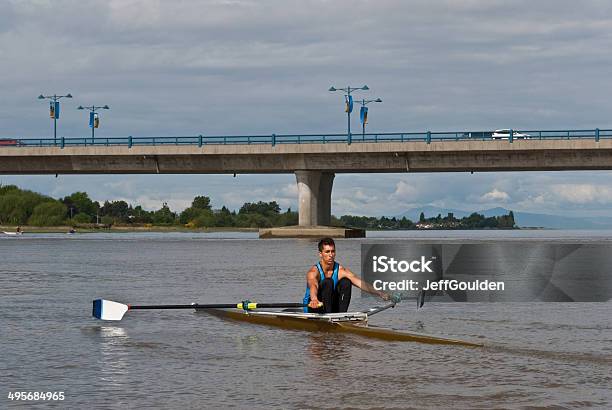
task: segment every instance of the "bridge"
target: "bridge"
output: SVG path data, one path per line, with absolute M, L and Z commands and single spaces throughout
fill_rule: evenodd
M 295 173 L 298 186 L 299 222 L 300 227 L 329 225 L 331 217 L 331 194 L 335 173 L 470 172 L 509 171 L 605 170 L 612 169 L 612 129 L 595 129 L 587 130 L 560 130 L 510 131 L 504 135 L 483 131 L 361 134 L 357 135 L 335 134 L 229 136 L 125 137 L 39 139 L 0 139 L 0 174 L 209 174 L 246 174 Z

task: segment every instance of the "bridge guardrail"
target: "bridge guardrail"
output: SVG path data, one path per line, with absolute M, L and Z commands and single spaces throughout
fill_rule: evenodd
M 93 140 L 89 137 L 78 137 L 72 138 L 62 137 L 55 140 L 51 138 L 0 138 L 0 147 L 47 147 L 58 146 L 62 148 L 72 146 L 133 146 L 194 145 L 202 147 L 209 145 L 252 145 L 305 144 L 349 143 L 349 139 L 346 134 L 273 134 L 269 135 L 256 135 L 210 136 L 206 135 L 161 137 L 97 137 Z M 471 131 L 437 132 L 427 131 L 423 132 L 351 134 L 350 143 L 357 144 L 361 143 L 410 142 L 418 141 L 430 143 L 437 141 L 465 141 L 470 140 L 493 141 L 493 131 Z M 510 143 L 517 139 L 526 140 L 592 139 L 596 140 L 612 138 L 612 129 L 597 129 L 559 130 L 514 130 L 513 135 L 519 132 L 527 137 L 502 138 Z

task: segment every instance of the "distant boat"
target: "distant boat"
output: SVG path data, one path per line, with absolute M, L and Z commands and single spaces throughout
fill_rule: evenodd
M 22 231 L 16 232 L 11 232 L 3 231 L 4 234 L 9 235 L 15 236 L 20 235 L 24 234 L 23 233 Z

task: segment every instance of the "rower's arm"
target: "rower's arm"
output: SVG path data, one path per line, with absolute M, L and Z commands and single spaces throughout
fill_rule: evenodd
M 319 277 L 319 273 L 317 269 L 313 266 L 307 273 L 307 284 L 310 290 L 310 301 L 309 306 L 313 308 L 319 307 L 318 292 Z
M 349 279 L 353 285 L 367 292 L 376 296 L 380 297 L 385 300 L 389 300 L 390 295 L 384 292 L 377 290 L 370 284 L 362 279 L 347 268 L 341 267 L 339 273 L 339 279 L 342 279 L 344 277 Z

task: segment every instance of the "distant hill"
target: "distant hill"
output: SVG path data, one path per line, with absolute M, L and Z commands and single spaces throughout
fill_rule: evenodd
M 612 218 L 608 217 L 568 217 L 556 215 L 543 214 L 514 211 L 515 222 L 520 227 L 537 227 L 553 229 L 612 229 Z M 427 218 L 436 216 L 440 214 L 444 217 L 451 211 L 456 218 L 462 218 L 472 213 L 473 211 L 469 211 L 431 206 L 424 206 L 411 209 L 399 215 L 399 218 L 405 217 L 415 222 L 419 220 L 420 213 L 423 212 Z M 501 207 L 475 211 L 487 217 L 504 215 L 508 214 L 509 210 Z

